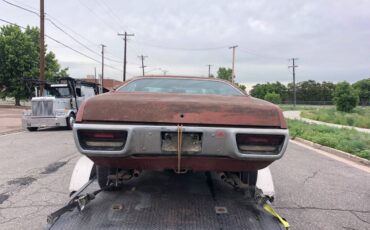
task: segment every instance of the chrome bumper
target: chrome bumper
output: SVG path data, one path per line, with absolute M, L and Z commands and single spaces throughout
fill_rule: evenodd
M 176 155 L 173 153 L 163 152 L 161 145 L 161 132 L 177 132 L 177 126 L 158 126 L 136 125 L 96 124 L 79 124 L 75 123 L 73 129 L 73 133 L 75 142 L 78 149 L 81 153 L 88 156 L 125 157 L 134 155 L 137 156 L 143 155 L 148 156 L 153 155 L 172 156 Z M 202 133 L 202 148 L 200 152 L 186 154 L 186 156 L 211 156 L 228 157 L 237 159 L 272 160 L 276 160 L 282 157 L 287 147 L 289 139 L 289 134 L 287 129 L 242 128 L 202 127 L 183 126 L 183 132 L 197 132 Z M 123 130 L 127 131 L 127 137 L 126 144 L 122 150 L 116 151 L 90 150 L 83 149 L 79 142 L 77 132 L 79 130 Z M 285 139 L 282 147 L 277 154 L 270 153 L 252 154 L 248 154 L 240 152 L 237 146 L 235 137 L 237 133 L 240 134 L 267 134 L 284 135 Z
M 67 126 L 67 122 L 66 117 L 35 117 L 24 115 L 23 114 L 22 121 L 22 126 L 23 128 L 32 127 L 44 128 L 45 127 L 52 127 Z

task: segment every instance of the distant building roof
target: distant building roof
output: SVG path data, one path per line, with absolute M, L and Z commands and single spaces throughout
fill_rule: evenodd
M 115 89 L 122 85 L 124 82 L 113 79 L 105 78 L 103 81 L 103 87 L 108 90 L 110 91 Z M 100 83 L 100 79 L 98 77 L 96 80 L 94 75 L 87 75 L 86 78 L 80 80 L 88 81 L 86 82 L 98 83 L 98 84 Z

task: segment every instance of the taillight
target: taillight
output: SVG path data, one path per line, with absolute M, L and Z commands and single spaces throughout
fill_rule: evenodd
M 238 148 L 241 152 L 250 153 L 255 153 L 253 152 L 262 153 L 278 153 L 280 150 L 284 141 L 285 137 L 286 136 L 280 135 L 275 135 L 253 134 L 237 134 L 236 137 Z
M 122 150 L 124 147 L 126 142 L 127 136 L 127 131 L 121 131 L 111 130 L 113 131 L 105 130 L 78 130 L 78 136 L 81 146 L 83 149 L 92 150 L 102 150 L 113 151 Z

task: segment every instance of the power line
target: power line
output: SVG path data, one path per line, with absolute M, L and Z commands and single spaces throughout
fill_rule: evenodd
M 120 27 L 123 26 L 120 24 L 123 24 L 122 21 L 114 12 L 109 6 L 108 4 L 105 4 L 105 1 L 97 1 L 102 5 L 107 9 L 108 9 L 108 10 L 110 14 L 107 15 L 111 16 L 112 19 L 116 20 L 116 23 L 117 21 Z
M 49 18 L 48 18 L 45 19 L 50 22 L 52 25 L 65 34 L 74 41 L 88 50 L 96 55 L 100 56 L 101 55 L 97 52 L 93 50 L 86 45 L 81 42 L 75 38 L 69 33 L 56 24 L 52 19 L 50 19 L 51 16 L 48 13 Z M 17 8 L 21 9 L 39 16 L 39 12 L 38 14 L 37 12 L 26 8 L 8 1 L 6 0 L 1 0 L 4 2 Z M 117 63 L 121 63 L 121 61 L 115 60 L 111 58 L 107 57 L 105 57 L 106 60 Z M 73 32 L 83 38 L 83 36 L 75 32 L 70 29 Z M 94 45 L 97 45 L 87 39 L 84 40 L 86 40 Z M 68 27 L 64 25 L 64 27 Z
M 93 8 L 91 8 L 84 3 L 83 2 L 82 0 L 78 0 L 79 3 L 89 11 L 97 18 L 95 19 L 99 19 L 99 21 L 101 21 L 104 25 L 105 23 L 105 27 L 110 29 L 115 32 L 117 31 L 117 28 L 114 28 L 110 26 L 112 25 L 106 22 L 96 13 L 91 9 Z
M 6 0 L 1 0 L 4 2 L 17 8 L 27 11 L 36 15 L 39 16 L 39 13 L 35 11 L 28 9 L 13 3 Z
M 46 34 L 45 33 L 45 37 L 46 37 L 55 42 L 75 52 L 76 53 L 80 54 L 80 55 L 85 57 L 89 59 L 98 63 L 100 63 L 100 61 L 83 53 L 80 51 L 71 47 L 60 41 Z M 23 29 L 27 29 L 27 28 L 11 22 L 0 18 L 0 21 L 2 21 L 8 24 L 14 25 L 19 27 Z M 105 66 L 118 71 L 122 72 L 123 71 L 113 66 L 106 64 L 105 65 Z
M 47 20 L 54 26 L 65 34 L 77 43 L 79 44 L 91 52 L 99 56 L 101 55 L 97 52 L 93 50 L 78 40 L 76 39 L 71 35 L 60 27 L 54 23 L 51 19 L 47 18 L 46 20 Z M 105 57 L 105 59 L 106 59 L 112 62 L 121 63 L 120 61 L 114 60 L 110 58 Z

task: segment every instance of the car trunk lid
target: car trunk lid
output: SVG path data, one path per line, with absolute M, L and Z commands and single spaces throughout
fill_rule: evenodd
M 88 100 L 85 105 L 81 116 L 83 122 L 109 122 L 132 123 L 177 124 L 207 125 L 226 126 L 256 126 L 285 128 L 285 121 L 279 108 L 273 104 L 248 96 L 193 95 L 187 94 L 153 93 L 131 92 L 127 93 L 115 92 L 94 97 Z

